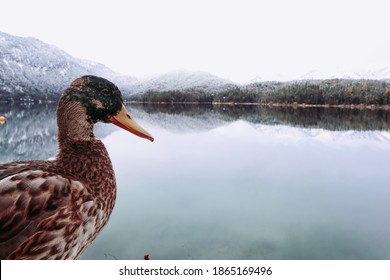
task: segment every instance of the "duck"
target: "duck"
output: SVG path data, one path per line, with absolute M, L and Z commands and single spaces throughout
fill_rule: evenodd
M 37 160 L 12 162 L 0 164 L 0 259 L 22 259 L 26 260 L 39 259 L 78 259 L 106 225 L 114 208 L 116 197 L 116 182 L 114 170 L 108 153 L 102 141 L 94 136 L 93 127 L 98 122 L 111 123 L 142 138 L 153 141 L 153 136 L 138 124 L 127 111 L 123 101 L 121 92 L 115 84 L 101 77 L 89 75 L 75 79 L 65 90 L 59 100 L 56 113 L 58 130 L 57 140 L 58 144 L 57 154 L 53 160 Z

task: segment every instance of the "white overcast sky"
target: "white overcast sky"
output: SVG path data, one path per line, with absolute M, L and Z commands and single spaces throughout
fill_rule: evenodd
M 21 36 L 31 36 L 58 47 L 76 57 L 96 61 L 104 64 L 116 71 L 139 77 L 144 75 L 157 74 L 179 69 L 186 70 L 205 71 L 238 82 L 244 82 L 257 77 L 265 79 L 294 79 L 314 70 L 330 76 L 340 73 L 358 72 L 390 66 L 390 5 L 388 0 L 347 1 L 343 0 L 271 0 L 267 1 L 255 0 L 220 1 L 208 0 L 137 0 L 66 0 L 62 1 L 36 0 L 1 0 L 0 31 Z

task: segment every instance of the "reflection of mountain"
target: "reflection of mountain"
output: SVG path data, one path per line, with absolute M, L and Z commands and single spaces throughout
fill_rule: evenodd
M 0 115 L 5 116 L 6 122 L 0 126 L 0 162 L 5 162 L 18 160 L 35 159 L 47 159 L 55 156 L 57 148 L 57 127 L 55 115 L 57 106 L 52 104 L 29 107 L 12 107 L 0 104 Z M 101 138 L 106 136 L 113 131 L 115 127 L 102 124 L 95 127 L 95 134 Z
M 163 105 L 131 104 L 128 111 L 144 126 L 152 125 L 176 132 L 186 132 L 207 131 L 238 120 L 243 120 L 253 124 L 276 125 L 284 125 L 305 128 L 320 128 L 331 131 L 360 130 L 388 130 L 388 125 L 390 121 L 390 111 L 351 110 L 332 108 L 273 108 L 254 106 L 179 105 Z M 0 162 L 30 159 L 45 159 L 55 156 L 57 147 L 57 129 L 55 117 L 56 106 L 52 104 L 29 107 L 11 107 L 0 104 L 0 115 L 6 116 L 6 123 L 0 126 Z M 118 128 L 112 125 L 98 124 L 95 128 L 95 134 L 100 138 L 104 138 Z
M 140 120 L 144 123 L 146 122 L 158 127 L 168 130 L 178 132 L 187 132 L 206 131 L 228 123 L 230 120 L 219 113 L 214 111 L 212 105 L 203 105 L 199 106 L 195 105 L 173 105 L 175 106 L 165 105 L 158 106 L 143 104 L 145 105 L 137 104 L 132 104 L 129 106 L 129 112 L 136 120 Z
M 0 125 L 0 161 L 3 162 L 28 159 L 46 159 L 55 155 L 56 147 L 57 149 L 56 134 L 57 134 L 55 116 L 55 106 L 38 106 L 33 108 L 11 107 L 4 105 L 0 105 L 0 114 L 4 115 L 7 121 L 2 125 Z
M 249 106 L 209 105 L 168 105 L 146 104 L 132 104 L 130 110 L 144 118 L 161 126 L 167 128 L 186 130 L 193 128 L 205 130 L 216 127 L 224 123 L 231 122 L 237 120 L 244 120 L 255 124 L 278 125 L 286 125 L 307 128 L 320 128 L 328 130 L 388 130 L 390 122 L 390 112 L 386 110 L 366 110 L 352 109 L 330 108 L 308 108 Z

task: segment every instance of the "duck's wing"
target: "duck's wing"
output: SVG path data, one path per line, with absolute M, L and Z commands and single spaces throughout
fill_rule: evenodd
M 80 208 L 87 199 L 88 193 L 81 182 L 67 178 L 52 171 L 23 162 L 0 165 L 0 259 L 21 259 L 63 258 L 72 256 L 64 256 L 65 248 L 69 242 L 66 238 L 73 235 L 75 230 L 80 230 L 83 221 L 80 212 Z

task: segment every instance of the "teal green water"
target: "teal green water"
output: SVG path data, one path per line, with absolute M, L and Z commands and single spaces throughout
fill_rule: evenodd
M 84 255 L 82 259 L 141 259 L 146 252 L 153 259 L 390 259 L 390 171 L 390 145 L 388 132 L 331 132 L 319 129 L 302 129 L 285 126 L 271 126 L 255 125 L 242 121 L 236 121 L 205 131 L 171 132 L 160 126 L 148 125 L 156 140 L 153 144 L 133 137 L 125 132 L 117 131 L 104 140 L 111 155 L 118 179 L 118 199 L 111 219 L 104 231 Z

